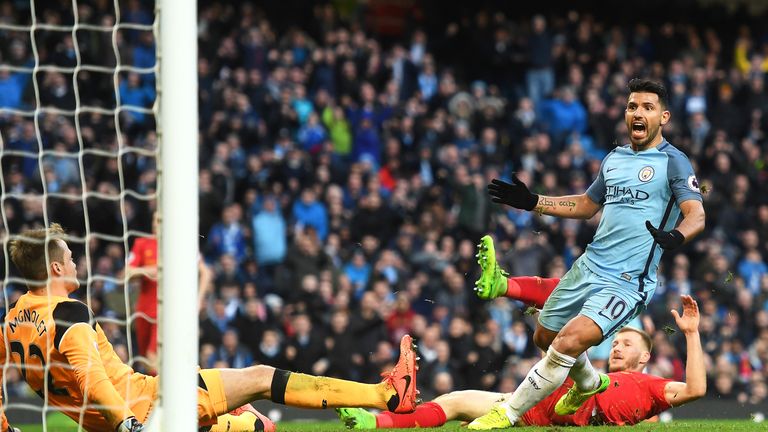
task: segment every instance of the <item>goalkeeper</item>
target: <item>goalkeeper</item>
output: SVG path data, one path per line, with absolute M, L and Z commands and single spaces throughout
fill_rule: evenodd
M 49 403 L 80 424 L 86 431 L 141 431 L 157 397 L 158 378 L 137 373 L 120 360 L 87 306 L 81 302 L 67 297 L 79 287 L 76 267 L 63 230 L 57 223 L 48 228 L 27 231 L 9 243 L 11 259 L 27 282 L 28 291 L 8 308 L 0 340 L 0 363 L 10 362 L 18 368 L 28 385 Z M 357 406 L 384 409 L 396 412 L 410 412 L 415 408 L 416 390 L 416 360 L 411 338 L 407 335 L 401 339 L 399 361 L 391 372 L 379 384 L 366 384 L 337 379 L 300 374 L 261 365 L 240 369 L 203 369 L 198 374 L 198 418 L 200 427 L 211 432 L 274 430 L 274 425 L 247 404 L 255 399 L 269 399 L 277 403 L 306 408 Z M 13 431 L 0 404 L 0 432 Z M 247 410 L 254 415 L 238 415 Z

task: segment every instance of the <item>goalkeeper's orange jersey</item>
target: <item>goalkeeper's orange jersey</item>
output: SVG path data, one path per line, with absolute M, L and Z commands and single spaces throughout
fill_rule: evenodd
M 17 367 L 30 387 L 42 397 L 48 396 L 48 404 L 58 408 L 89 431 L 112 431 L 120 421 L 134 414 L 140 421 L 144 421 L 156 394 L 157 382 L 155 378 L 135 372 L 119 358 L 99 325 L 95 323 L 87 306 L 81 302 L 64 297 L 35 295 L 28 293 L 21 296 L 16 303 L 11 305 L 5 317 L 0 346 L 0 361 L 5 362 L 9 361 Z

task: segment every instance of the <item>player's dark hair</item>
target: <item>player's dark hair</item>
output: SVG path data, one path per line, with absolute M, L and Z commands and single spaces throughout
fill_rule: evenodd
M 56 223 L 52 223 L 50 227 L 24 231 L 19 237 L 10 241 L 9 250 L 11 258 L 21 274 L 27 281 L 27 285 L 36 285 L 32 282 L 46 281 L 48 277 L 48 266 L 45 249 L 47 245 L 48 257 L 50 261 L 62 261 L 64 251 L 57 240 L 65 238 L 65 233 L 62 227 Z
M 628 332 L 632 332 L 638 334 L 641 338 L 646 347 L 649 352 L 652 351 L 653 346 L 653 342 L 651 336 L 646 332 L 642 330 L 633 327 L 627 326 L 618 331 L 617 334 L 622 333 Z
M 642 92 L 649 93 L 653 93 L 657 95 L 662 106 L 665 109 L 668 105 L 668 93 L 666 88 L 662 83 L 647 79 L 635 78 L 629 81 L 628 86 L 630 93 Z

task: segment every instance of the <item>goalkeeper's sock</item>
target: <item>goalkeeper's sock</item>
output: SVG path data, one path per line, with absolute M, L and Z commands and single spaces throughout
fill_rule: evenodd
M 573 357 L 557 352 L 554 348 L 550 347 L 545 356 L 534 365 L 509 399 L 505 402 L 507 415 L 511 423 L 515 424 L 522 416 L 526 412 L 553 392 L 564 383 L 572 366 L 577 361 Z
M 386 386 L 380 384 L 366 384 L 339 379 L 298 373 L 276 369 L 271 384 L 271 400 L 276 403 L 305 408 L 339 408 L 351 406 L 365 408 L 387 409 L 387 401 L 392 392 L 388 396 Z
M 584 392 L 592 391 L 596 389 L 600 386 L 601 382 L 599 374 L 591 364 L 587 356 L 586 352 L 583 352 L 577 359 L 570 371 L 569 375 L 573 380 L 578 389 Z
M 544 304 L 559 282 L 559 278 L 522 277 L 521 277 L 512 277 L 508 279 L 508 286 L 505 296 L 533 306 L 538 309 L 542 309 Z
M 442 426 L 447 421 L 445 412 L 440 405 L 434 402 L 428 402 L 417 406 L 413 412 L 405 414 L 399 414 L 383 411 L 376 416 L 376 424 L 377 428 L 412 428 L 416 427 L 427 428 Z

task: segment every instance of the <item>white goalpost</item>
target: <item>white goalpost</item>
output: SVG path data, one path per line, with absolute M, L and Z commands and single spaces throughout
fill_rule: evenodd
M 158 101 L 160 108 L 159 136 L 161 143 L 160 202 L 162 219 L 160 236 L 161 266 L 158 273 L 160 277 L 160 331 L 162 431 L 191 431 L 197 428 L 197 387 L 196 373 L 198 350 L 197 275 L 198 223 L 198 185 L 197 46 L 197 2 L 193 0 L 159 0 L 160 30 L 159 58 L 161 74 L 158 89 Z
M 27 77 L 32 100 L 20 106 L 0 106 L 0 123 L 7 129 L 33 127 L 35 145 L 31 148 L 14 148 L 8 137 L 0 135 L 0 235 L 4 254 L 3 307 L 7 312 L 10 301 L 9 286 L 24 286 L 24 280 L 12 275 L 7 242 L 20 234 L 12 229 L 18 208 L 42 210 L 29 222 L 45 226 L 58 221 L 48 208 L 52 200 L 68 201 L 76 214 L 82 210 L 82 232 L 70 237 L 70 242 L 82 248 L 87 272 L 81 281 L 90 307 L 93 286 L 123 286 L 125 318 L 97 316 L 96 322 L 118 324 L 125 333 L 129 364 L 148 361 L 132 352 L 131 327 L 134 320 L 142 315 L 133 309 L 129 296 L 128 279 L 116 273 L 105 273 L 96 266 L 99 259 L 90 249 L 93 242 L 110 242 L 127 257 L 130 238 L 148 237 L 153 234 L 129 228 L 129 200 L 145 202 L 156 201 L 160 215 L 158 275 L 158 316 L 159 326 L 158 349 L 160 380 L 159 396 L 147 425 L 151 431 L 197 431 L 198 305 L 197 301 L 198 217 L 197 14 L 197 0 L 155 0 L 154 21 L 150 25 L 121 21 L 121 0 L 112 0 L 113 20 L 111 24 L 80 21 L 80 6 L 91 4 L 86 0 L 71 0 L 72 24 L 48 23 L 35 8 L 48 3 L 29 0 L 28 17 L 22 22 L 0 21 L 0 39 L 28 36 L 31 64 L 12 64 L 0 57 L 0 72 Z M 123 64 L 121 60 L 121 32 L 151 32 L 156 48 L 154 65 L 150 67 Z M 157 147 L 150 148 L 125 141 L 120 117 L 127 112 L 155 117 L 157 124 Z M 120 84 L 131 73 L 156 75 L 156 97 L 152 108 L 121 101 Z M 74 66 L 63 66 L 42 61 L 37 39 L 44 32 L 71 38 L 74 54 Z M 126 156 L 146 159 L 157 168 L 157 179 L 150 191 L 132 190 L 125 185 L 123 160 Z M 36 161 L 40 189 L 26 190 L 6 184 L 5 162 L 12 158 Z M 73 92 L 73 109 L 50 105 L 43 100 L 40 80 L 49 74 L 72 75 L 66 84 Z M 119 190 L 95 189 L 87 175 L 91 158 L 116 160 Z M 94 105 L 80 99 L 91 83 L 78 80 L 81 73 L 108 76 L 113 88 L 114 108 L 107 102 Z M 85 137 L 80 118 L 89 115 L 101 116 L 114 122 L 114 146 L 90 145 L 88 139 L 108 141 L 107 137 Z M 84 34 L 105 36 L 101 55 L 114 55 L 114 66 L 90 64 L 83 60 L 79 38 Z M 100 232 L 93 224 L 105 215 L 90 210 L 92 200 L 100 200 L 116 207 L 122 220 L 121 235 Z M 51 188 L 47 176 L 55 159 L 75 162 L 79 174 L 71 188 Z M 75 148 L 67 151 L 52 147 L 44 138 L 50 121 L 77 132 Z M 38 413 L 44 431 L 53 430 L 47 423 L 47 414 L 55 410 L 44 397 L 42 405 L 12 398 L 2 399 L 4 408 Z M 3 370 L 2 392 L 8 394 L 7 379 L 9 366 L 7 360 Z

